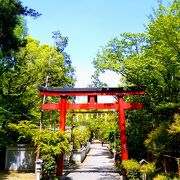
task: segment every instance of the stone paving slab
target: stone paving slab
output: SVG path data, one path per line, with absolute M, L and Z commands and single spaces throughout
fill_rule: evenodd
M 85 161 L 75 168 L 76 167 L 67 169 L 64 170 L 64 179 L 69 180 L 119 180 L 122 178 L 121 177 L 116 171 L 114 166 L 114 162 L 113 158 L 108 149 L 106 145 L 102 146 L 101 144 L 91 144 L 91 149 L 85 160 Z

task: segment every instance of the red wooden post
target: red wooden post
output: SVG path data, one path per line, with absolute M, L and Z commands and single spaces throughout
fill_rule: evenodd
M 122 160 L 128 160 L 128 155 L 127 144 L 126 129 L 125 118 L 125 114 L 124 103 L 123 96 L 118 96 L 118 112 L 119 120 L 120 136 L 121 148 L 121 152 Z
M 66 131 L 65 130 L 66 116 L 67 104 L 66 96 L 61 96 L 60 111 L 60 123 L 59 127 L 62 131 Z
M 66 96 L 61 96 L 60 109 L 60 120 L 59 129 L 63 131 L 64 133 L 65 129 L 66 118 L 66 114 L 67 106 L 66 108 L 67 103 Z M 62 176 L 63 172 L 63 155 L 58 158 L 57 167 L 57 176 Z

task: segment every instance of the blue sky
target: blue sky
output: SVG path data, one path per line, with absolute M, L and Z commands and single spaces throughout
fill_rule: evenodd
M 122 33 L 127 32 L 137 33 L 138 32 L 145 32 L 145 26 L 149 21 L 147 16 L 152 12 L 152 8 L 157 6 L 157 0 L 50 0 L 23 0 L 23 5 L 36 10 L 43 14 L 38 19 L 26 18 L 27 20 L 28 34 L 35 39 L 40 40 L 41 44 L 48 44 L 53 45 L 52 32 L 59 30 L 63 36 L 68 36 L 69 40 L 69 44 L 65 51 L 71 56 L 73 66 L 75 67 L 77 79 L 76 87 L 85 87 L 91 83 L 91 76 L 94 70 L 93 67 L 92 62 L 101 46 L 103 46 L 112 38 L 118 36 Z M 110 72 L 100 77 L 111 86 L 116 86 L 118 83 L 118 78 Z

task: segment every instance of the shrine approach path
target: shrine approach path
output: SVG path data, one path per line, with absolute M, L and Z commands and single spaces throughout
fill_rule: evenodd
M 82 163 L 76 168 L 65 169 L 64 172 L 64 176 L 66 180 L 117 180 L 121 179 L 120 175 L 116 172 L 114 164 L 114 160 L 112 156 L 107 147 L 107 144 L 102 145 L 98 143 L 94 143 L 96 144 L 91 144 L 91 149 L 83 163 Z

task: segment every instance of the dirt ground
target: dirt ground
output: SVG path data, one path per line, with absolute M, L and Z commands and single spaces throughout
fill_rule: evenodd
M 13 172 L 5 171 L 1 172 L 0 170 L 0 180 L 34 180 L 36 179 L 35 174 L 36 173 L 22 172 Z

